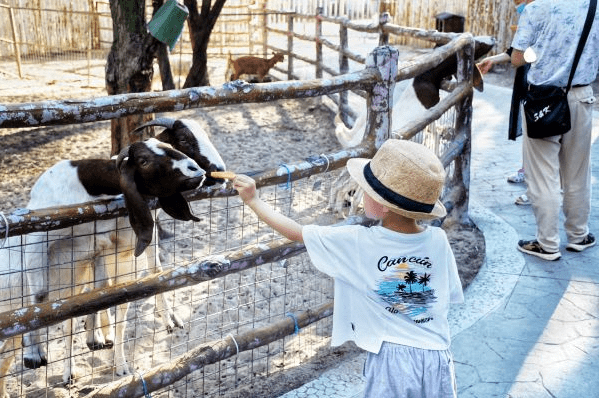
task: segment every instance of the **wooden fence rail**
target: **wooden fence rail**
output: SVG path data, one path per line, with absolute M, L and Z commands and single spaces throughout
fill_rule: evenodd
M 208 106 L 271 101 L 281 99 L 316 97 L 329 93 L 335 93 L 349 89 L 367 89 L 377 80 L 377 72 L 370 69 L 320 81 L 285 81 L 257 85 L 239 81 L 227 83 L 219 87 L 196 87 L 187 89 L 125 94 L 81 100 L 65 100 L 47 101 L 25 104 L 14 104 L 0 105 L 0 128 L 30 127 L 84 123 L 119 118 L 135 114 L 176 111 Z
M 345 17 L 327 17 L 322 14 L 322 8 L 318 8 L 315 15 L 292 13 L 288 14 L 287 30 L 270 26 L 266 18 L 266 33 L 277 34 L 288 37 L 286 49 L 271 45 L 266 46 L 271 50 L 283 53 L 288 57 L 287 70 L 275 65 L 274 69 L 287 75 L 288 80 L 301 78 L 294 71 L 294 63 L 300 61 L 315 66 L 315 77 L 322 77 L 322 73 L 326 72 L 331 76 L 339 76 L 348 72 L 348 59 L 363 65 L 367 62 L 365 57 L 352 51 L 352 45 L 348 41 L 348 30 L 367 33 L 377 34 L 379 38 L 379 45 L 387 45 L 390 35 L 397 37 L 409 37 L 440 45 L 444 45 L 454 40 L 453 44 L 440 51 L 432 52 L 430 60 L 424 61 L 419 57 L 417 70 L 411 68 L 411 62 L 399 66 L 399 71 L 396 81 L 412 78 L 422 71 L 439 64 L 444 59 L 456 53 L 457 49 L 465 45 L 465 40 L 470 40 L 463 36 L 459 41 L 460 33 L 448 33 L 409 27 L 400 26 L 389 23 L 389 16 L 386 12 L 381 14 L 377 23 L 360 23 L 352 21 Z M 357 114 L 348 105 L 348 90 L 366 99 L 366 93 L 356 89 L 350 89 L 340 93 L 338 97 L 328 94 L 329 98 L 336 104 L 342 121 L 351 125 Z M 333 43 L 326 37 L 322 35 L 322 22 L 338 25 L 339 31 L 339 45 Z M 315 43 L 315 54 L 314 58 L 297 54 L 294 50 L 295 43 L 294 39 L 307 43 Z M 315 26 L 315 35 L 294 32 L 295 19 L 313 21 Z M 323 46 L 339 53 L 339 60 L 338 65 L 326 65 L 323 61 Z M 476 43 L 493 45 L 494 41 L 490 36 L 480 36 L 474 38 Z M 273 10 L 267 10 L 266 13 L 273 13 Z
M 243 352 L 258 348 L 293 334 L 297 334 L 299 330 L 333 314 L 333 302 L 327 302 L 314 309 L 293 313 L 288 313 L 285 319 L 267 326 L 234 336 L 230 335 L 222 339 L 202 344 L 168 363 L 160 365 L 148 370 L 142 375 L 137 375 L 128 376 L 99 388 L 84 396 L 88 398 L 111 398 L 148 396 L 149 393 L 171 385 L 175 382 L 194 372 L 201 370 L 206 365 L 218 362 Z

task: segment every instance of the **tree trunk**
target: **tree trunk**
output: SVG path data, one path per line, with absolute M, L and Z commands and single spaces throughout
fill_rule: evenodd
M 163 43 L 159 43 L 157 46 L 157 56 L 163 91 L 175 89 L 175 86 L 170 64 L 169 56 L 167 48 L 167 45 Z M 164 4 L 164 0 L 152 0 L 153 10 L 153 17 L 160 7 Z
M 153 60 L 159 42 L 146 31 L 144 7 L 146 0 L 110 0 L 111 15 L 113 22 L 113 44 L 107 59 L 106 72 L 106 88 L 109 95 L 150 91 L 153 74 Z M 137 115 L 111 120 L 111 155 L 117 154 L 124 148 L 134 142 L 142 140 L 153 136 L 153 130 L 147 129 L 141 133 L 131 137 L 128 133 L 136 127 L 146 121 L 152 119 L 152 114 Z
M 207 66 L 207 49 L 211 32 L 224 5 L 226 0 L 216 0 L 211 10 L 211 0 L 202 0 L 202 7 L 199 14 L 198 9 L 197 0 L 183 0 L 189 11 L 189 20 L 188 20 L 193 51 L 192 65 L 185 82 L 183 88 L 203 86 L 209 85 L 208 71 Z
M 174 81 L 171 69 L 167 46 L 166 44 L 160 43 L 157 50 L 157 54 L 159 69 L 161 77 L 162 87 L 163 90 L 170 90 L 175 89 Z

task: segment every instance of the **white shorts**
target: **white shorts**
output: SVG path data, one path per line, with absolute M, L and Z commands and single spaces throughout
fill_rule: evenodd
M 427 350 L 384 342 L 378 354 L 368 353 L 363 372 L 367 380 L 364 394 L 364 398 L 379 398 L 383 397 L 406 398 L 456 398 L 457 396 L 453 359 L 450 351 Z

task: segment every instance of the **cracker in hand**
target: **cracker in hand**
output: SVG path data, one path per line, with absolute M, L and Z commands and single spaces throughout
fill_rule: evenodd
M 229 171 L 214 171 L 216 172 L 211 172 L 209 173 L 209 177 L 219 179 L 226 179 L 231 180 L 235 178 L 236 176 L 237 175 L 233 172 Z

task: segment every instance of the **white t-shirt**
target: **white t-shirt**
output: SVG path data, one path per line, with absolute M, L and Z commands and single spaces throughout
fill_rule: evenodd
M 339 346 L 350 339 L 369 352 L 378 353 L 383 341 L 430 350 L 447 350 L 450 345 L 450 333 L 447 318 L 449 304 L 463 302 L 463 294 L 454 256 L 444 231 L 435 227 L 427 227 L 423 232 L 415 234 L 402 234 L 380 226 L 366 227 L 358 225 L 342 226 L 326 226 L 306 225 L 302 231 L 305 246 L 313 264 L 321 271 L 333 277 L 335 281 L 332 346 Z

